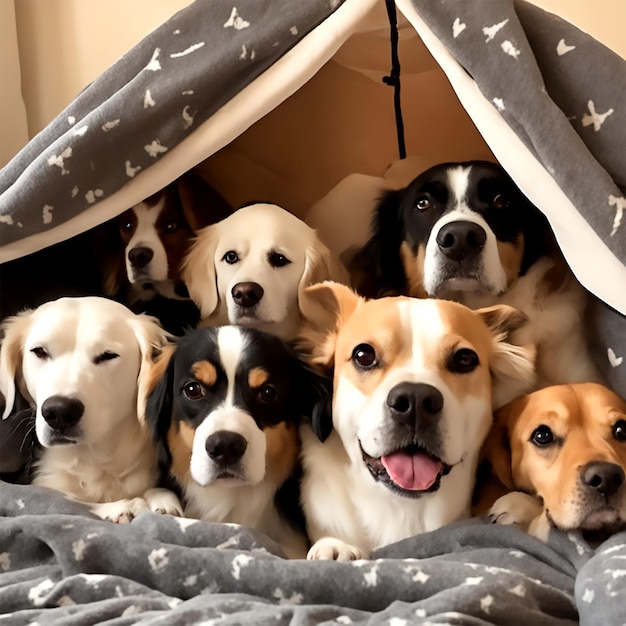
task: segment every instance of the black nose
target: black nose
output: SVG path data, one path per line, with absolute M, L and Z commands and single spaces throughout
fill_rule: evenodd
M 406 382 L 399 384 L 392 388 L 387 397 L 387 404 L 393 419 L 408 425 L 413 426 L 422 419 L 437 415 L 443 407 L 444 401 L 441 392 L 436 388 L 430 385 L 422 383 L 410 383 Z
M 62 432 L 74 426 L 78 423 L 84 412 L 84 404 L 79 400 L 62 396 L 51 396 L 45 400 L 42 406 L 42 414 L 45 420 L 51 428 Z
M 152 259 L 154 255 L 153 249 L 146 247 L 139 246 L 134 248 L 129 251 L 128 256 L 130 262 L 132 266 L 138 269 L 144 269 Z
M 257 283 L 253 282 L 243 282 L 237 284 L 233 287 L 231 292 L 234 302 L 240 306 L 245 307 L 252 307 L 257 304 L 262 298 L 264 294 L 263 288 Z
M 584 467 L 581 474 L 581 479 L 583 484 L 593 489 L 606 496 L 614 494 L 622 485 L 625 479 L 625 474 L 623 468 L 619 465 L 607 462 L 591 462 Z
M 247 442 L 244 437 L 237 433 L 229 431 L 218 431 L 210 436 L 207 440 L 205 446 L 208 454 L 210 458 L 221 466 L 226 467 L 240 460 L 244 454 L 247 448 Z
M 467 221 L 455 221 L 447 224 L 442 227 L 437 234 L 436 241 L 442 253 L 451 260 L 459 261 L 465 258 L 469 258 L 477 256 L 482 250 L 486 241 L 486 234 L 484 229 L 479 225 L 473 222 Z

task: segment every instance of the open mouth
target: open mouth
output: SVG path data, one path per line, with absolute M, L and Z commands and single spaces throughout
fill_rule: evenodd
M 439 489 L 441 478 L 450 472 L 451 467 L 418 445 L 411 445 L 377 458 L 370 456 L 361 448 L 363 460 L 375 480 L 383 483 L 388 487 L 402 495 L 409 497 L 418 497 L 426 493 L 434 492 Z

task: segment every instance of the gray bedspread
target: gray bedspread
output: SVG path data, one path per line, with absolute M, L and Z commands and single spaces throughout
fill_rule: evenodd
M 371 560 L 346 563 L 285 560 L 278 546 L 262 535 L 241 527 L 145 513 L 126 526 L 104 522 L 57 493 L 37 487 L 0 483 L 0 624 L 22 624 L 244 624 L 412 624 L 621 624 L 626 620 L 626 533 L 620 533 L 593 551 L 579 536 L 554 533 L 548 546 L 511 527 L 487 524 L 483 519 L 469 520 L 380 549 Z

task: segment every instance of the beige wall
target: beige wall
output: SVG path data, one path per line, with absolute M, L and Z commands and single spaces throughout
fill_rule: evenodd
M 25 142 L 47 124 L 91 81 L 138 41 L 177 11 L 189 4 L 193 0 L 0 0 L 0 49 L 2 53 L 0 80 L 4 86 L 1 98 L 0 135 L 1 139 L 0 166 L 4 164 Z M 626 0 L 531 0 L 536 4 L 561 15 L 605 43 L 626 58 L 626 38 L 623 33 L 626 22 Z

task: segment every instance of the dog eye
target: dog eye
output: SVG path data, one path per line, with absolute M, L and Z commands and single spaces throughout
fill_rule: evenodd
M 449 371 L 462 374 L 472 372 L 479 364 L 479 357 L 473 350 L 466 348 L 461 348 L 452 354 L 449 360 L 448 367 Z
M 626 420 L 618 420 L 613 427 L 613 435 L 616 440 L 622 442 L 626 442 Z
M 258 401 L 264 404 L 271 404 L 275 403 L 278 398 L 279 394 L 276 388 L 270 385 L 265 385 L 257 391 L 257 397 Z
M 177 231 L 179 227 L 177 222 L 173 221 L 166 223 L 165 229 L 167 233 L 173 233 Z
M 239 257 L 237 253 L 236 252 L 231 250 L 226 252 L 223 257 L 222 260 L 229 264 L 234 264 L 238 262 L 239 261 Z
M 425 211 L 430 208 L 432 204 L 429 198 L 424 196 L 425 197 L 421 197 L 416 200 L 415 207 L 420 211 Z
M 183 388 L 183 393 L 188 399 L 193 400 L 198 400 L 203 397 L 203 390 L 200 384 L 196 382 L 191 382 L 186 384 Z
M 505 195 L 501 194 L 497 194 L 492 200 L 492 204 L 495 208 L 500 209 L 505 208 L 509 206 L 509 199 Z
M 112 360 L 118 358 L 119 354 L 110 351 L 106 351 L 96 356 L 93 360 L 93 363 L 97 365 L 102 362 Z
M 45 348 L 38 346 L 31 349 L 30 352 L 34 354 L 37 358 L 42 360 L 47 359 L 48 359 L 50 355 L 49 354 Z
M 554 440 L 554 436 L 551 430 L 548 426 L 542 425 L 534 430 L 531 436 L 531 442 L 540 447 L 544 447 L 552 444 Z
M 272 267 L 282 267 L 287 265 L 291 263 L 291 262 L 287 257 L 282 254 L 275 252 L 271 252 L 268 256 L 268 261 Z
M 133 231 L 134 227 L 132 222 L 130 221 L 126 221 L 121 223 L 120 227 L 121 231 L 126 232 L 128 233 Z
M 369 369 L 377 365 L 376 353 L 374 348 L 368 344 L 360 344 L 352 351 L 352 359 L 357 367 L 360 369 Z

